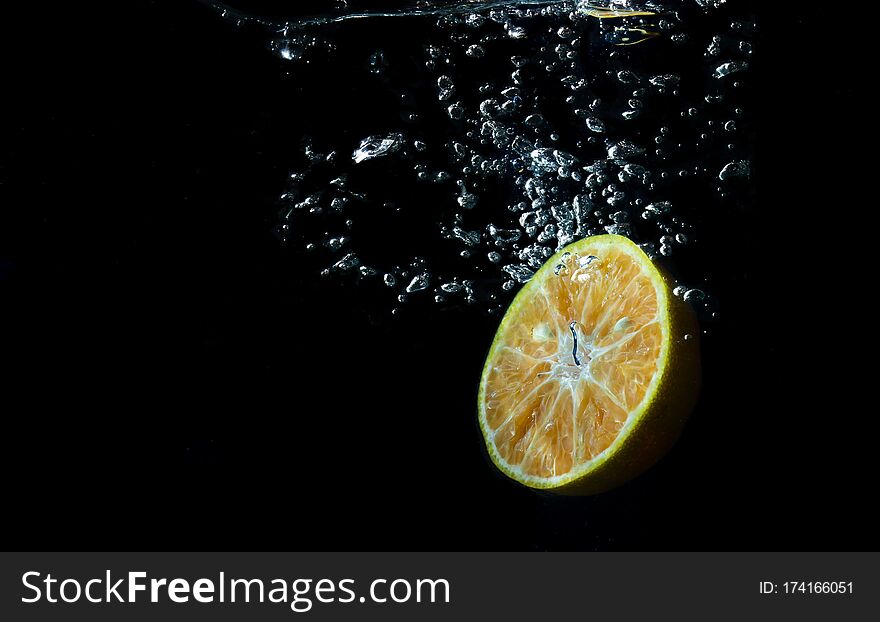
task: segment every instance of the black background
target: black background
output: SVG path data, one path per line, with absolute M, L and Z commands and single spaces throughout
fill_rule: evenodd
M 725 314 L 704 341 L 704 389 L 697 409 L 677 447 L 656 468 L 625 487 L 593 498 L 573 499 L 539 495 L 507 481 L 488 464 L 474 415 L 477 379 L 498 318 L 463 308 L 421 309 L 392 321 L 375 292 L 325 279 L 273 236 L 278 194 L 289 172 L 291 142 L 304 128 L 351 117 L 353 133 L 369 102 L 349 102 L 329 111 L 317 103 L 292 115 L 284 96 L 297 87 L 282 79 L 268 52 L 196 2 L 135 1 L 88 11 L 72 2 L 3 10 L 0 146 L 0 298 L 2 306 L 3 482 L 4 547 L 47 549 L 689 549 L 877 549 L 871 510 L 877 471 L 869 422 L 877 416 L 866 367 L 874 350 L 873 307 L 866 297 L 870 174 L 865 36 L 797 5 L 760 12 L 753 103 L 756 120 L 755 201 L 739 226 L 712 248 L 711 265 Z M 393 36 L 418 38 L 418 31 L 397 30 Z

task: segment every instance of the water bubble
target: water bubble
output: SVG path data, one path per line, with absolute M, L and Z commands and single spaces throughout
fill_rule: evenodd
M 455 91 L 455 86 L 451 78 L 446 75 L 442 75 L 437 79 L 438 91 L 438 99 L 441 101 L 445 101 L 451 98 Z
M 536 172 L 547 171 L 555 171 L 558 166 L 552 149 L 538 149 L 531 152 L 530 157 L 531 157 L 532 167 Z
M 543 263 L 552 253 L 551 249 L 539 244 L 533 244 L 522 249 L 518 255 L 521 260 L 525 261 L 530 266 L 535 269 L 540 268 Z
M 469 246 L 478 246 L 481 239 L 481 234 L 477 231 L 471 231 L 465 230 L 458 226 L 455 226 L 452 231 L 452 235 Z
M 699 289 L 688 289 L 683 296 L 683 300 L 687 302 L 698 302 L 704 300 L 706 297 L 706 293 Z
M 333 251 L 337 251 L 343 247 L 348 241 L 348 238 L 344 236 L 337 237 L 331 237 L 327 238 L 324 242 L 324 246 L 329 249 Z
M 573 206 L 565 202 L 561 203 L 555 204 L 551 207 L 551 214 L 556 221 L 562 226 L 569 224 L 574 222 L 576 218 Z
M 522 39 L 527 36 L 527 32 L 523 27 L 507 22 L 504 26 L 508 36 L 514 39 Z
M 376 135 L 368 137 L 362 140 L 358 148 L 353 154 L 353 159 L 355 163 L 359 163 L 374 158 L 383 156 L 398 150 L 402 144 L 404 140 L 403 134 L 397 133 L 393 133 L 383 136 Z
M 553 156 L 559 166 L 564 167 L 568 167 L 572 166 L 577 162 L 576 158 L 572 155 L 562 150 L 554 149 L 553 152 Z
M 719 179 L 725 181 L 734 178 L 747 178 L 750 174 L 750 163 L 746 160 L 740 160 L 727 163 L 721 170 L 718 175 Z
M 410 293 L 421 291 L 426 289 L 430 286 L 431 278 L 429 273 L 425 272 L 419 274 L 414 277 L 406 288 L 406 291 Z
M 498 103 L 495 99 L 488 99 L 480 103 L 479 109 L 482 116 L 491 118 L 497 116 L 501 113 L 501 109 Z
M 607 204 L 612 207 L 616 207 L 625 203 L 627 198 L 625 193 L 621 190 L 617 190 L 609 193 L 606 199 Z
M 645 149 L 627 140 L 623 140 L 610 146 L 607 151 L 608 157 L 610 159 L 624 159 L 636 156 L 644 153 Z
M 467 210 L 473 209 L 476 205 L 478 201 L 479 197 L 475 194 L 463 190 L 456 200 L 460 207 Z
M 509 87 L 505 89 L 500 93 L 508 100 L 513 100 L 519 98 L 521 93 L 520 89 L 515 87 Z
M 588 129 L 593 132 L 598 133 L 604 133 L 606 130 L 605 124 L 601 120 L 594 116 L 587 117 L 585 122 Z
M 730 61 L 732 62 L 727 62 L 720 65 L 715 69 L 713 76 L 719 79 L 731 74 L 746 70 L 748 67 L 748 63 L 744 61 Z
M 548 225 L 538 234 L 537 241 L 542 244 L 546 244 L 555 238 L 557 230 L 556 231 L 555 225 Z
M 532 211 L 528 211 L 521 214 L 518 220 L 521 227 L 526 228 L 535 224 L 537 219 L 537 213 Z
M 343 272 L 348 271 L 360 265 L 360 259 L 353 253 L 349 253 L 333 265 L 334 270 L 343 271 Z
M 494 224 L 489 224 L 487 230 L 490 238 L 494 241 L 504 244 L 508 244 L 519 240 L 521 236 L 521 232 L 516 229 L 498 229 Z
M 617 79 L 622 83 L 627 84 L 631 84 L 639 82 L 639 77 L 633 72 L 629 70 L 622 70 L 617 72 Z
M 672 74 L 664 74 L 662 75 L 656 75 L 649 78 L 649 82 L 653 85 L 663 88 L 667 88 L 676 86 L 680 80 L 679 76 Z
M 534 271 L 527 266 L 520 264 L 510 264 L 504 266 L 503 270 L 509 274 L 516 282 L 525 283 L 534 275 Z
M 464 116 L 465 111 L 463 106 L 459 103 L 455 103 L 448 107 L 447 112 L 450 118 L 454 120 L 461 120 Z
M 632 230 L 629 224 L 612 224 L 604 227 L 605 231 L 610 234 L 619 235 L 629 237 L 632 235 Z
M 474 58 L 481 58 L 485 56 L 486 52 L 482 46 L 478 45 L 472 45 L 468 47 L 466 52 L 467 56 Z
M 718 35 L 714 35 L 710 43 L 707 48 L 706 52 L 706 56 L 713 57 L 718 55 L 721 51 L 721 37 Z

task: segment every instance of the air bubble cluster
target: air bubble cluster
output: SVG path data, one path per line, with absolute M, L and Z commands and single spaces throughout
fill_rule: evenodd
M 753 57 L 754 20 L 747 14 L 730 19 L 731 7 L 722 0 L 577 2 L 492 2 L 469 8 L 465 3 L 420 3 L 408 19 L 419 19 L 429 34 L 405 54 L 391 55 L 364 38 L 363 66 L 377 94 L 402 102 L 397 124 L 386 114 L 372 131 L 324 142 L 306 135 L 290 160 L 298 162 L 280 193 L 276 235 L 288 245 L 304 249 L 327 277 L 383 284 L 404 305 L 422 301 L 448 305 L 477 302 L 497 311 L 559 248 L 586 236 L 610 232 L 632 238 L 650 255 L 675 261 L 682 251 L 701 244 L 701 223 L 713 209 L 713 218 L 744 189 L 751 173 L 750 117 L 740 94 L 749 83 Z M 299 23 L 263 22 L 271 49 L 288 72 L 320 58 L 333 76 L 334 53 L 341 43 L 370 30 L 369 22 L 397 17 L 346 20 L 344 12 Z M 710 298 L 703 290 L 685 287 L 680 294 L 693 304 Z M 683 271 L 686 281 L 702 280 L 699 264 Z

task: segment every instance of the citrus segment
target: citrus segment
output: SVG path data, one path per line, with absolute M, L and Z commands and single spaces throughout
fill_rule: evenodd
M 554 255 L 518 293 L 501 323 L 489 353 L 481 381 L 479 400 L 480 425 L 492 460 L 507 475 L 528 486 L 571 492 L 599 492 L 629 479 L 655 461 L 674 440 L 695 399 L 699 376 L 695 322 L 687 306 L 670 294 L 668 282 L 641 249 L 625 237 L 606 235 L 582 239 Z

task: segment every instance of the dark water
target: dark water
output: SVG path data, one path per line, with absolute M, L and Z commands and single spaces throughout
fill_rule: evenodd
M 655 38 L 623 48 L 596 22 L 553 12 L 467 22 L 466 14 L 348 20 L 303 31 L 273 28 L 291 16 L 282 3 L 230 3 L 245 14 L 269 15 L 271 24 L 231 20 L 201 3 L 139 2 L 97 16 L 75 7 L 7 19 L 5 67 L 13 107 L 3 124 L 1 232 L 8 401 L 8 501 L 16 531 L 32 546 L 366 549 L 621 549 L 862 548 L 872 541 L 862 500 L 875 471 L 850 444 L 863 425 L 852 386 L 861 384 L 844 343 L 852 313 L 835 304 L 859 280 L 840 268 L 835 245 L 812 237 L 836 231 L 836 208 L 860 200 L 838 155 L 858 143 L 858 119 L 834 114 L 834 131 L 815 129 L 818 113 L 849 110 L 860 78 L 834 40 L 813 38 L 816 16 L 762 13 L 749 3 L 731 1 L 708 12 L 691 2 Z M 476 388 L 486 349 L 530 259 L 571 237 L 599 232 L 618 225 L 657 256 L 695 296 L 703 328 L 704 386 L 699 405 L 674 451 L 655 468 L 629 485 L 598 497 L 567 499 L 533 493 L 508 481 L 489 465 L 475 420 Z M 522 102 L 510 112 L 484 115 L 480 106 L 514 86 Z M 571 220 L 554 212 L 533 232 L 519 218 L 555 205 L 571 205 Z M 369 149 L 392 137 L 387 153 L 355 161 L 361 143 Z M 645 153 L 608 157 L 621 140 L 644 146 Z M 739 75 L 713 77 L 719 65 L 748 61 Z M 726 165 L 747 162 L 750 175 L 720 177 Z M 649 78 L 667 74 L 680 79 L 663 93 Z M 299 4 L 298 17 L 341 12 Z M 836 296 L 817 300 L 816 283 L 831 283 Z M 408 3 L 363 3 L 368 9 L 397 10 Z M 661 200 L 672 206 L 659 217 L 643 212 Z M 452 80 L 455 95 L 440 99 L 442 76 Z M 520 237 L 499 244 L 489 225 Z M 511 57 L 526 59 L 517 85 Z M 478 234 L 476 244 L 453 234 L 455 228 Z M 574 65 L 547 71 L 562 53 Z M 600 120 L 605 131 L 591 131 L 586 119 Z M 590 188 L 590 173 L 608 178 Z

